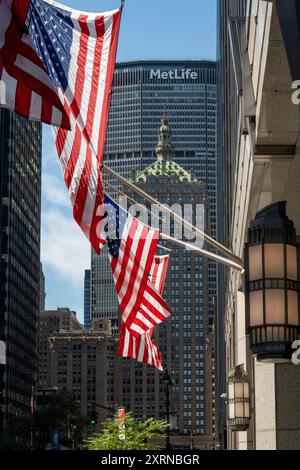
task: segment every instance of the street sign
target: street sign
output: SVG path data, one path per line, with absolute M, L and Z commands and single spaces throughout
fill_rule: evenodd
M 120 441 L 124 441 L 126 437 L 125 432 L 125 424 L 126 414 L 125 409 L 123 406 L 122 408 L 118 408 L 118 412 L 119 428 L 119 439 Z
M 59 428 L 53 428 L 51 432 L 51 449 L 54 450 L 60 450 L 60 445 L 59 440 L 60 436 L 60 432 Z

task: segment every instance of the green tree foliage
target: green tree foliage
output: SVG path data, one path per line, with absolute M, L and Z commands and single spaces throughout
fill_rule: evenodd
M 162 447 L 158 444 L 148 442 L 149 439 L 164 439 L 167 425 L 166 421 L 158 421 L 151 418 L 143 422 L 135 420 L 132 413 L 127 413 L 125 420 L 125 440 L 119 440 L 119 421 L 117 418 L 113 419 L 108 419 L 104 422 L 101 434 L 95 434 L 86 440 L 85 445 L 88 450 L 160 450 Z

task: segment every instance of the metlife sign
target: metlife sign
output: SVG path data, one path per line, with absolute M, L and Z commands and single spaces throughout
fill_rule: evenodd
M 150 72 L 150 79 L 167 80 L 169 79 L 174 80 L 186 80 L 190 79 L 193 80 L 197 80 L 198 76 L 198 72 L 194 71 L 191 69 L 172 70 L 166 71 L 167 70 L 155 69 L 157 70 L 152 69 Z

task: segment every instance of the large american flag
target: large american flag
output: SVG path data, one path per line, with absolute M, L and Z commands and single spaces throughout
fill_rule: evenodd
M 133 217 L 129 213 L 106 194 L 101 209 L 102 218 L 99 233 L 100 244 L 101 248 L 107 243 L 109 248 L 111 266 L 119 302 L 121 315 L 120 337 L 118 354 L 124 357 L 129 357 L 153 365 L 162 370 L 162 360 L 160 352 L 153 339 L 155 327 L 164 321 L 170 316 L 171 312 L 168 306 L 161 296 L 168 266 L 169 257 L 159 257 L 155 256 L 160 230 L 152 229 Z
M 162 356 L 160 351 L 153 338 L 155 330 L 155 326 L 147 331 L 141 333 L 138 337 L 134 336 L 129 328 L 128 329 L 123 321 L 120 327 L 120 336 L 118 354 L 123 357 L 135 359 L 139 362 L 142 362 L 156 367 L 158 370 L 163 371 Z M 155 256 L 150 276 L 150 282 L 159 294 L 162 294 L 168 267 L 169 259 L 169 255 L 164 256 Z
M 0 0 L 0 105 L 18 113 L 27 118 L 66 128 L 70 127 L 69 120 L 54 84 L 50 79 L 49 72 L 40 58 L 32 37 L 28 33 L 28 18 L 30 6 L 30 0 Z
M 110 262 L 119 302 L 122 319 L 129 329 L 133 328 L 132 333 L 138 335 L 141 330 L 149 329 L 150 322 L 159 322 L 168 308 L 155 289 L 149 282 L 149 278 L 159 238 L 159 230 L 151 228 L 132 216 L 107 195 L 105 195 L 105 215 L 102 230 L 103 234 L 101 238 L 106 240 L 109 248 Z M 140 313 L 143 304 L 144 314 Z
M 121 13 L 120 9 L 100 14 L 85 13 L 71 9 L 51 0 L 1 0 L 0 9 L 0 44 L 1 104 L 21 113 L 26 117 L 39 120 L 57 126 L 54 131 L 56 146 L 65 181 L 69 191 L 75 219 L 98 253 L 99 241 L 97 235 L 97 209 L 103 201 L 102 175 L 99 167 L 102 162 L 107 124 L 109 104 L 113 78 Z M 9 52 L 12 46 L 14 53 Z

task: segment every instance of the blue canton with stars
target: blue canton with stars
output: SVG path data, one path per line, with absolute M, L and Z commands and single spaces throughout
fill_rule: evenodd
M 128 217 L 128 213 L 121 207 L 116 203 L 105 193 L 105 211 L 104 215 L 106 223 L 104 227 L 104 231 L 106 235 L 107 242 L 110 253 L 113 257 L 118 257 L 119 251 L 120 243 L 122 239 L 123 230 Z
M 30 3 L 27 17 L 29 33 L 36 47 L 38 53 L 48 72 L 53 83 L 64 91 L 68 85 L 68 74 L 71 57 L 71 47 L 73 39 L 73 32 L 74 26 L 71 17 L 71 13 L 60 8 L 49 4 L 41 0 L 35 0 Z

